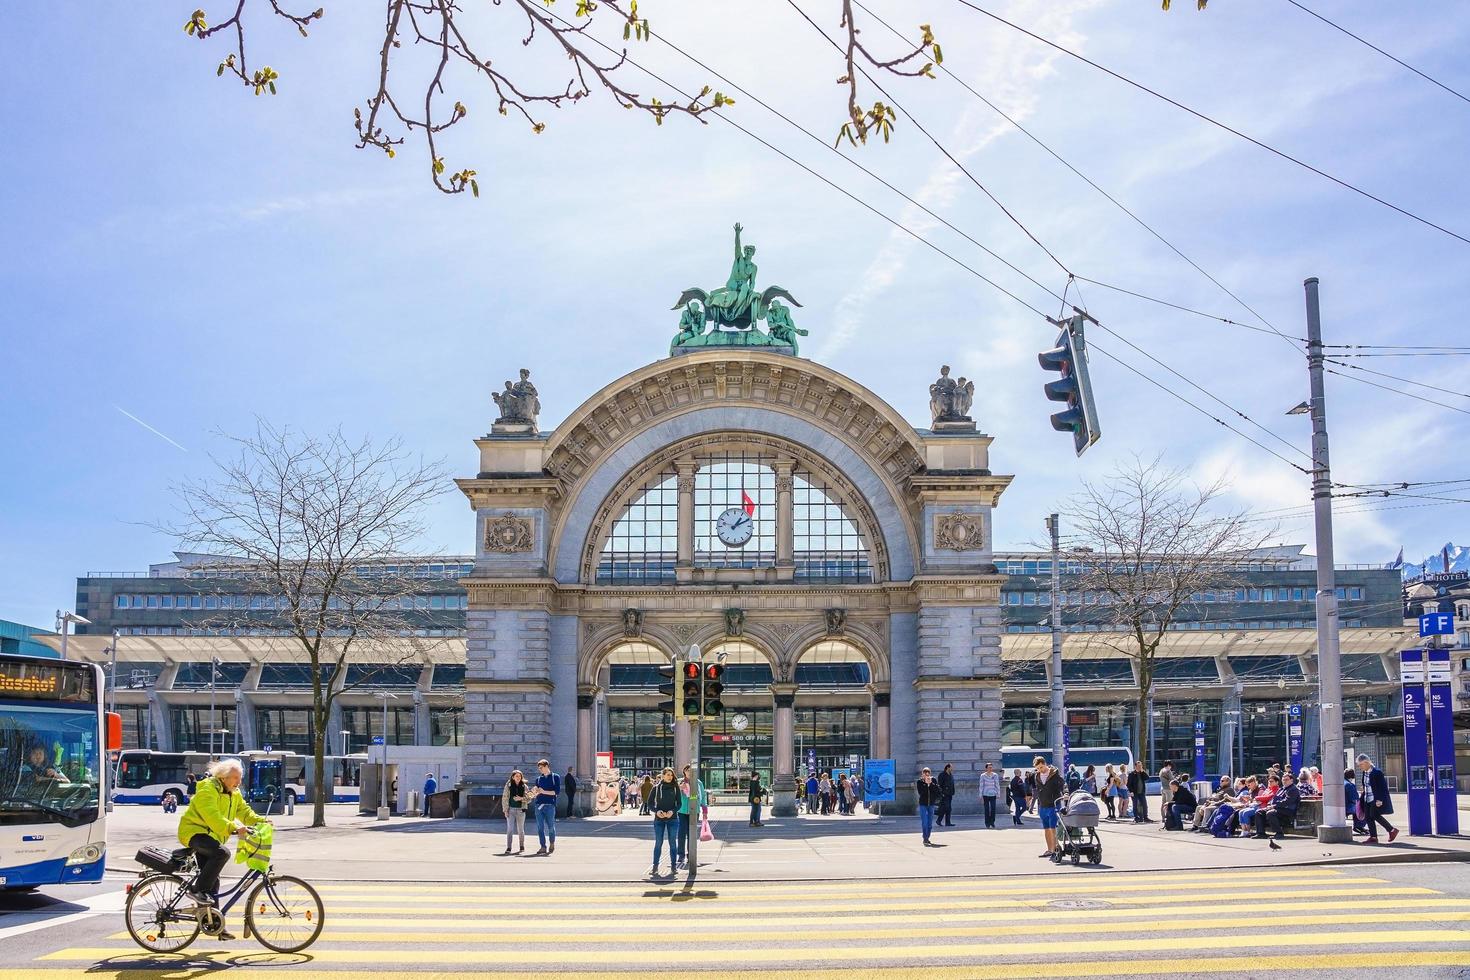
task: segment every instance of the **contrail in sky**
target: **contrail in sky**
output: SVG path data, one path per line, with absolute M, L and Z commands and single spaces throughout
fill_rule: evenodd
M 172 445 L 184 452 L 188 452 L 187 448 L 177 442 L 136 416 L 117 405 L 113 405 L 115 409 L 144 428 L 163 439 Z

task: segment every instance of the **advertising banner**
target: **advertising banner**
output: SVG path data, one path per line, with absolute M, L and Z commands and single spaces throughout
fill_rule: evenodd
M 1299 773 L 1303 766 L 1303 739 L 1302 708 L 1301 704 L 1289 704 L 1288 709 L 1288 749 L 1290 770 L 1294 775 Z
M 1063 735 L 1063 760 L 1062 767 L 1064 780 L 1071 769 L 1070 738 L 1070 725 L 1064 725 L 1062 729 Z
M 1424 680 L 1426 675 L 1423 649 L 1401 651 L 1401 675 L 1405 762 L 1408 777 L 1407 802 L 1409 817 L 1409 834 L 1414 835 L 1428 835 L 1432 833 L 1430 808 L 1431 786 Z
M 1194 725 L 1194 781 L 1203 781 L 1206 777 L 1205 767 L 1206 763 L 1205 726 L 1204 720 L 1195 720 Z
M 1459 834 L 1457 796 L 1457 776 L 1454 740 L 1453 699 L 1451 684 L 1452 674 L 1449 649 L 1432 649 L 1428 652 L 1428 696 L 1429 730 L 1432 742 L 1432 762 L 1435 833 L 1442 835 Z
M 867 759 L 864 768 L 864 799 L 867 804 L 895 801 L 895 765 L 893 759 Z

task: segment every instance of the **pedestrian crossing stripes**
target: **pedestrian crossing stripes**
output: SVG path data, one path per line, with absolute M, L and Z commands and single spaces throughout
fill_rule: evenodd
M 455 885 L 337 882 L 318 885 L 326 908 L 325 928 L 317 943 L 301 954 L 279 957 L 243 941 L 225 945 L 205 938 L 173 957 L 147 954 L 135 947 L 119 923 L 96 938 L 44 954 L 22 972 L 30 980 L 61 970 L 163 970 L 170 977 L 200 975 L 249 958 L 251 980 L 316 972 L 534 973 L 556 966 L 558 977 L 638 974 L 797 977 L 972 978 L 1084 977 L 1098 975 L 1254 974 L 1360 970 L 1365 955 L 1395 964 L 1397 975 L 1410 968 L 1470 967 L 1470 901 L 1431 888 L 1401 885 L 1356 869 L 1300 868 L 1272 870 L 1128 874 L 1099 872 L 1038 877 L 758 884 L 701 882 L 688 889 L 675 885 L 542 883 Z M 832 950 L 843 969 L 811 969 L 814 950 Z

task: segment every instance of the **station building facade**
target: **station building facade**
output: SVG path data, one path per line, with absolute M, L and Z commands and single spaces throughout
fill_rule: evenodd
M 331 725 L 332 751 L 356 751 L 380 734 L 391 744 L 461 744 L 469 782 L 490 788 L 540 756 L 590 773 L 598 751 L 611 751 L 623 772 L 640 772 L 688 759 L 687 730 L 659 710 L 657 667 L 694 645 L 728 663 L 725 717 L 707 728 L 701 750 L 711 786 L 735 785 L 753 768 L 776 789 L 782 808 L 810 760 L 824 768 L 870 757 L 895 759 L 903 793 L 920 765 L 956 765 L 961 807 L 973 808 L 978 771 L 1006 745 L 1047 743 L 1049 556 L 994 552 L 996 509 L 1011 478 L 991 470 L 991 437 L 968 424 L 917 428 L 862 385 L 812 361 L 757 348 L 696 350 L 650 364 L 605 386 L 550 432 L 523 421 L 498 423 L 476 441 L 477 465 L 457 483 L 476 515 L 473 554 L 413 559 L 416 573 L 432 580 L 411 611 L 418 662 L 361 663 L 370 683 L 341 695 Z M 93 621 L 72 640 L 74 654 L 109 663 L 112 630 L 117 630 L 117 701 L 132 743 L 195 750 L 223 729 L 219 746 L 310 750 L 309 677 L 288 643 L 273 633 L 269 599 L 242 593 L 227 599 L 261 624 L 232 636 L 206 636 L 194 625 L 230 594 L 215 559 L 184 554 L 143 574 L 91 574 L 78 579 L 76 611 Z M 1315 687 L 1311 560 L 1290 549 L 1265 552 L 1242 565 L 1239 592 L 1198 597 L 1165 641 L 1152 719 L 1155 762 L 1192 755 L 1194 721 L 1206 721 L 1211 771 L 1256 767 L 1284 758 L 1286 705 L 1312 705 Z M 1365 568 L 1339 570 L 1347 718 L 1395 713 L 1392 661 L 1405 633 L 1398 572 Z M 1125 745 L 1137 729 L 1136 667 L 1080 615 L 1065 636 L 1063 674 L 1075 745 Z M 384 732 L 379 691 L 395 693 Z M 1080 568 L 1062 568 L 1063 590 Z

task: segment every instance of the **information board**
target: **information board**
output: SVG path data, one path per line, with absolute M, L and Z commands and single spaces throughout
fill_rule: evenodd
M 867 759 L 864 768 L 864 798 L 867 803 L 893 802 L 896 798 L 895 794 L 896 784 L 894 759 Z

